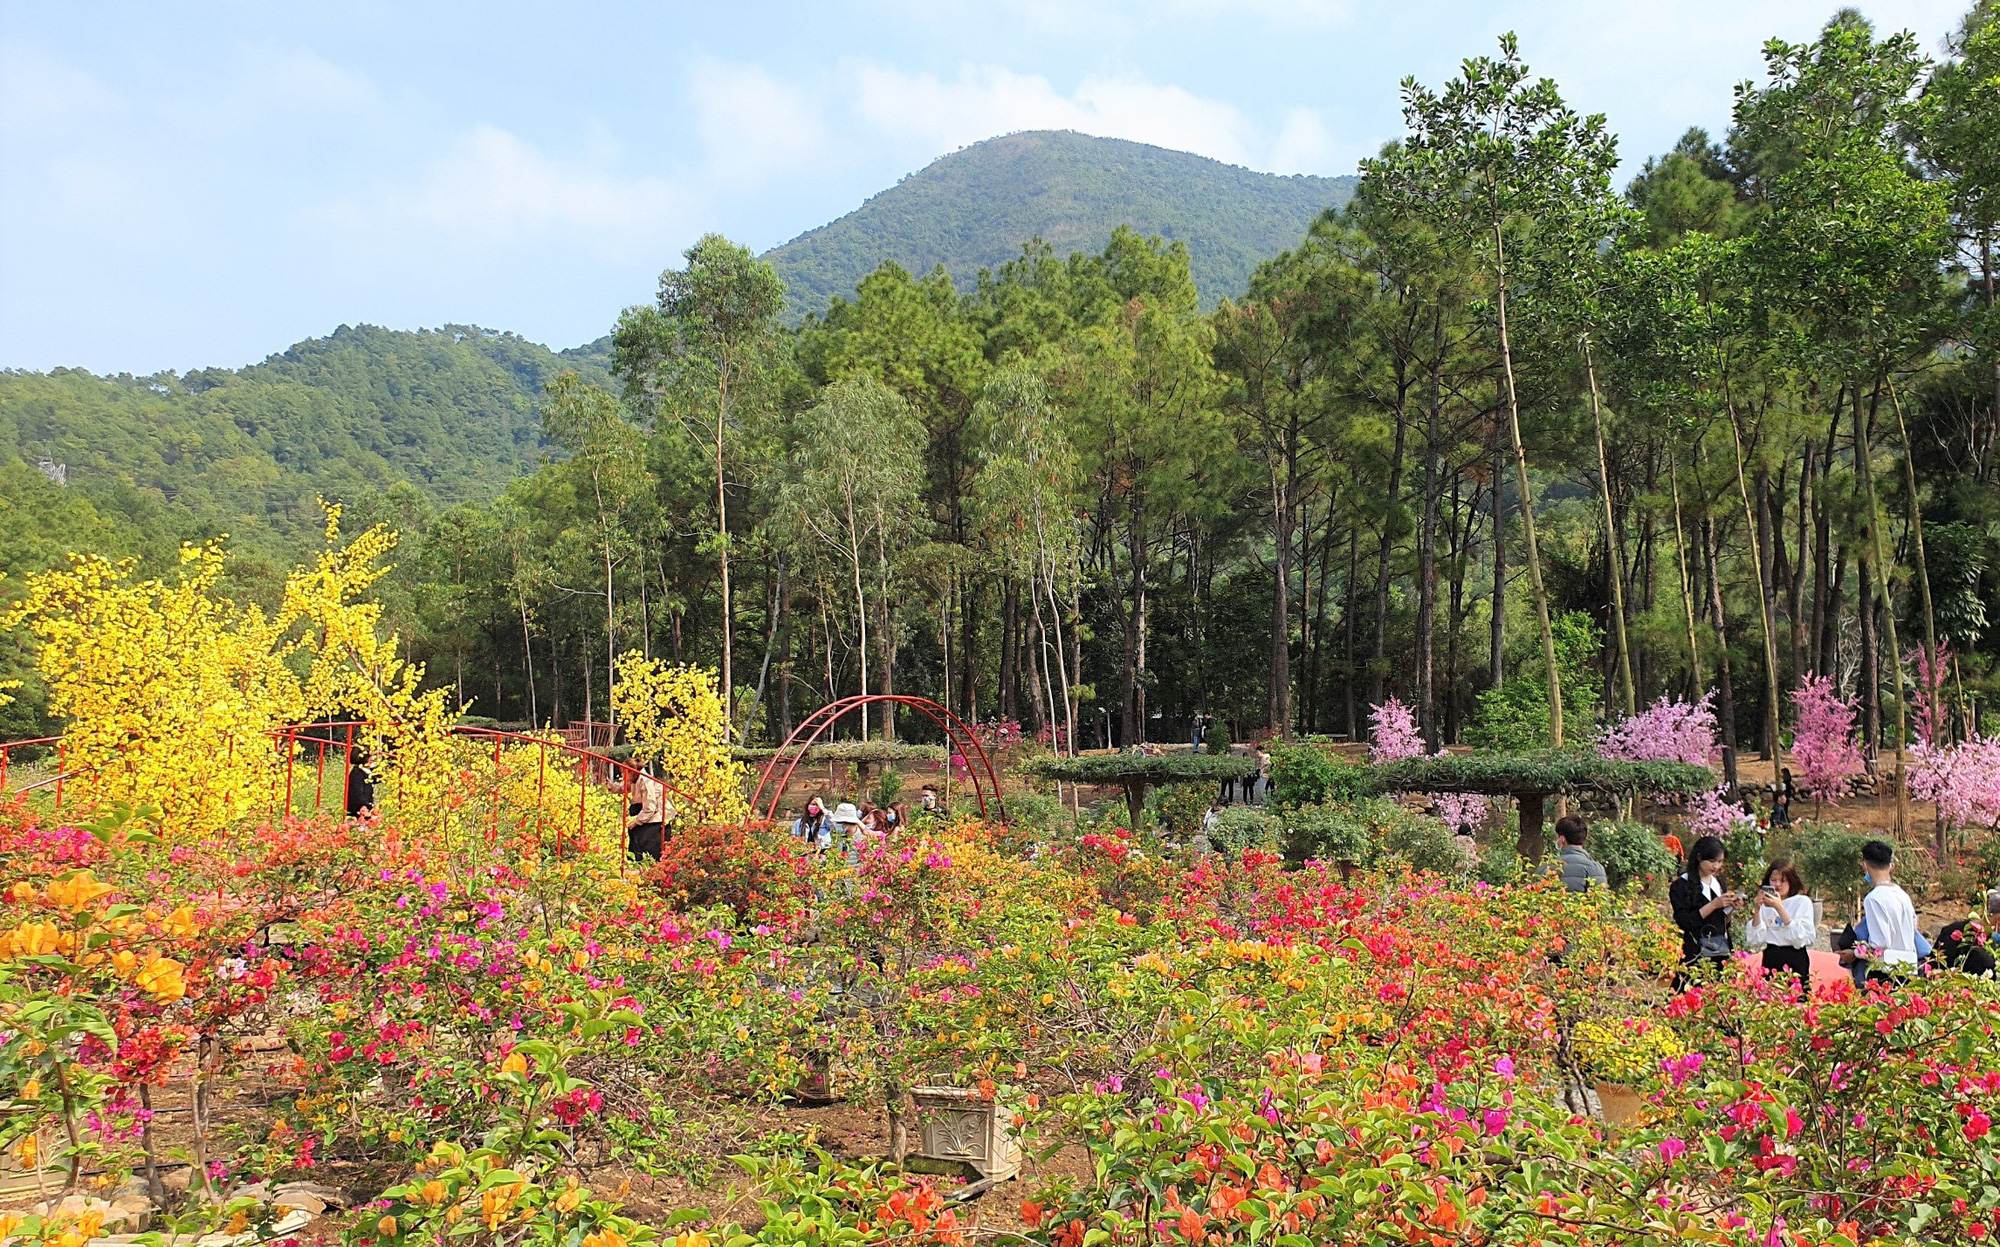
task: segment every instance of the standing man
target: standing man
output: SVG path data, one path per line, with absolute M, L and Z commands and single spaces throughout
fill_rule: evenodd
M 1861 849 L 1863 871 L 1870 888 L 1863 902 L 1864 926 L 1862 940 L 1875 951 L 1867 972 L 1867 979 L 1884 980 L 1914 971 L 1919 960 L 1917 918 L 1913 903 L 1905 890 L 1893 882 L 1893 845 L 1881 840 L 1870 840 Z
M 1556 829 L 1559 845 L 1559 867 L 1561 880 L 1565 889 L 1572 892 L 1585 892 L 1593 887 L 1608 888 L 1608 879 L 1604 868 L 1584 851 L 1588 830 L 1585 819 L 1571 813 L 1557 820 Z
M 658 860 L 661 856 L 665 822 L 673 816 L 673 810 L 667 798 L 664 784 L 644 769 L 636 769 L 627 773 L 624 791 L 628 799 L 627 829 L 628 851 L 631 856 L 644 860 Z

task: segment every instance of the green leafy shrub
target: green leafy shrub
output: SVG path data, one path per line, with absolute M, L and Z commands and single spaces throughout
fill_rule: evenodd
M 1214 790 L 1200 784 L 1186 784 L 1160 788 L 1155 794 L 1152 812 L 1160 825 L 1168 832 L 1181 836 L 1191 834 L 1199 828 L 1214 796 Z
M 1395 806 L 1400 813 L 1388 817 L 1381 826 L 1378 859 L 1391 858 L 1405 862 L 1415 871 L 1445 874 L 1462 874 L 1474 865 L 1474 858 L 1445 825 L 1436 818 Z
M 1203 746 L 1209 755 L 1227 755 L 1234 743 L 1227 724 L 1219 721 L 1212 724 L 1203 734 Z
M 1682 865 L 1666 848 L 1660 836 L 1644 825 L 1624 822 L 1600 822 L 1591 827 L 1586 851 L 1605 869 L 1611 887 L 1619 890 L 1636 883 L 1643 887 L 1669 879 Z
M 1219 814 L 1216 826 L 1207 833 L 1212 848 L 1233 857 L 1238 856 L 1246 849 L 1276 849 L 1280 846 L 1284 830 L 1281 820 L 1270 814 L 1251 806 L 1236 805 L 1228 807 Z
M 1348 763 L 1332 755 L 1324 746 L 1310 742 L 1274 742 L 1271 748 L 1271 800 L 1280 807 L 1301 807 L 1326 803 L 1352 801 L 1362 795 L 1367 768 Z
M 1511 753 L 1550 745 L 1548 685 L 1540 653 L 1516 667 L 1517 675 L 1479 695 L 1474 716 L 1465 738 L 1471 745 Z M 1587 613 L 1567 610 L 1551 620 L 1562 692 L 1565 739 L 1586 740 L 1597 722 L 1601 700 L 1601 680 L 1598 670 L 1599 630 Z
M 1319 859 L 1373 866 L 1387 857 L 1396 857 L 1417 869 L 1448 872 L 1462 870 L 1470 863 L 1448 829 L 1438 819 L 1410 810 L 1392 799 L 1377 797 L 1344 803 L 1322 803 L 1284 811 L 1280 817 L 1286 856 L 1294 860 Z
M 1803 877 L 1808 892 L 1826 904 L 1829 912 L 1851 913 L 1862 870 L 1860 852 L 1869 837 L 1853 832 L 1839 824 L 1802 824 L 1792 839 L 1790 849 L 1792 859 Z

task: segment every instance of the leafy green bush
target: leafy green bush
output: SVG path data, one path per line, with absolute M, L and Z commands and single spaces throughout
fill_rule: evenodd
M 1226 723 L 1218 721 L 1212 723 L 1203 734 L 1203 745 L 1206 752 L 1211 755 L 1227 755 L 1233 744 L 1232 736 Z
M 1211 847 L 1232 857 L 1238 856 L 1246 849 L 1277 849 L 1280 845 L 1284 829 L 1280 819 L 1255 807 L 1236 805 L 1228 807 L 1220 813 L 1216 826 L 1207 834 Z
M 1008 794 L 1005 804 L 1009 821 L 1017 827 L 1054 833 L 1063 833 L 1074 829 L 1075 819 L 1067 805 L 1052 795 L 1029 792 Z
M 1300 807 L 1325 803 L 1351 801 L 1361 796 L 1368 769 L 1348 763 L 1336 757 L 1321 745 L 1310 742 L 1274 742 L 1271 747 L 1271 800 L 1279 807 Z
M 1808 892 L 1826 904 L 1829 911 L 1850 912 L 1862 871 L 1860 850 L 1870 837 L 1853 832 L 1839 824 L 1801 824 L 1791 843 L 1791 858 L 1803 877 Z
M 1173 834 L 1186 836 L 1199 828 L 1215 795 L 1214 790 L 1200 783 L 1163 787 L 1155 794 L 1152 813 L 1162 827 Z
M 1374 866 L 1386 857 L 1399 858 L 1419 870 L 1458 871 L 1469 865 L 1464 852 L 1448 829 L 1435 818 L 1410 810 L 1392 799 L 1378 797 L 1343 803 L 1324 803 L 1283 810 L 1280 816 L 1286 855 L 1293 860 L 1321 859 Z
M 1639 824 L 1612 821 L 1596 823 L 1591 827 L 1586 850 L 1605 869 L 1611 888 L 1622 889 L 1633 883 L 1643 886 L 1670 878 L 1682 865 L 1666 848 L 1660 836 L 1650 828 Z
M 1516 845 L 1517 835 L 1507 834 L 1480 848 L 1473 874 L 1476 879 L 1494 886 L 1506 886 L 1520 881 L 1521 865 Z
M 1442 822 L 1428 815 L 1420 814 L 1395 806 L 1400 814 L 1389 818 L 1382 826 L 1378 843 L 1379 858 L 1400 859 L 1416 871 L 1446 874 L 1463 874 L 1474 865 L 1474 857 Z
M 1712 790 L 1716 777 L 1705 767 L 1666 761 L 1640 762 L 1606 759 L 1581 751 L 1543 749 L 1519 754 L 1477 753 L 1414 757 L 1364 769 L 1364 792 L 1464 792 L 1503 795 L 1564 792 L 1691 793 Z
M 1540 654 L 1516 667 L 1518 673 L 1498 687 L 1481 693 L 1465 739 L 1472 745 L 1511 753 L 1549 746 L 1548 684 Z M 1598 672 L 1599 630 L 1587 613 L 1567 610 L 1551 620 L 1562 692 L 1565 739 L 1587 739 L 1598 720 L 1602 679 Z

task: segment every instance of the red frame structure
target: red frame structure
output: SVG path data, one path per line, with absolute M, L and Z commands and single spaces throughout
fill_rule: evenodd
M 1000 822 L 1007 819 L 997 777 L 989 756 L 969 726 L 954 712 L 930 699 L 914 696 L 879 694 L 847 697 L 824 705 L 800 723 L 766 764 L 749 804 L 753 817 L 768 791 L 770 799 L 762 817 L 767 821 L 775 819 L 779 803 L 807 750 L 840 719 L 878 704 L 891 704 L 908 707 L 926 715 L 942 729 L 952 749 L 966 759 L 982 817 L 988 817 L 988 789 Z M 773 786 L 773 777 L 782 762 L 784 771 Z
M 352 769 L 356 730 L 370 726 L 366 721 L 328 721 L 284 727 L 273 732 L 274 745 L 285 750 L 286 766 L 285 794 L 280 818 L 291 816 L 296 770 L 303 743 L 317 746 L 315 792 L 323 792 L 327 757 L 337 750 L 342 757 L 342 793 Z M 451 734 L 464 738 L 492 741 L 496 765 L 504 743 L 535 744 L 541 750 L 537 764 L 545 770 L 551 749 L 566 757 L 562 765 L 575 767 L 581 780 L 580 794 L 587 794 L 589 774 L 601 768 L 604 775 L 617 771 L 627 783 L 640 768 L 595 751 L 528 734 L 471 726 L 455 726 Z M 12 749 L 20 747 L 53 745 L 57 751 L 56 774 L 20 790 L 25 793 L 53 784 L 56 811 L 62 809 L 63 781 L 81 773 L 63 770 L 63 737 L 55 736 L 0 743 L 0 794 L 4 796 Z M 496 767 L 488 842 L 497 838 L 499 827 L 499 775 Z M 587 802 L 579 797 L 576 832 L 579 842 L 588 845 Z M 688 794 L 660 780 L 671 796 L 688 803 Z M 558 853 L 565 847 L 560 828 L 555 842 Z M 622 841 L 622 818 L 617 831 Z

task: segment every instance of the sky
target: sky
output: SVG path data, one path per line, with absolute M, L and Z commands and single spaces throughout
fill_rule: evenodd
M 1150 142 L 1273 173 L 1343 174 L 1401 131 L 1399 80 L 1440 83 L 1512 29 L 1531 68 L 1556 79 L 1572 106 L 1608 116 L 1629 174 L 1693 125 L 1726 130 L 1734 84 L 1761 76 L 1765 39 L 1809 40 L 1836 7 L 1830 0 L 1399 0 L 847 0 L 674 3 L 201 3 L 0 2 L 0 367 L 136 373 L 243 365 L 349 322 L 412 328 L 472 322 L 564 348 L 599 337 L 700 234 L 718 232 L 761 251 L 835 218 L 939 156 L 994 134 L 1055 127 Z M 1968 0 L 1879 0 L 1860 6 L 1882 31 L 1910 29 L 1934 55 Z

